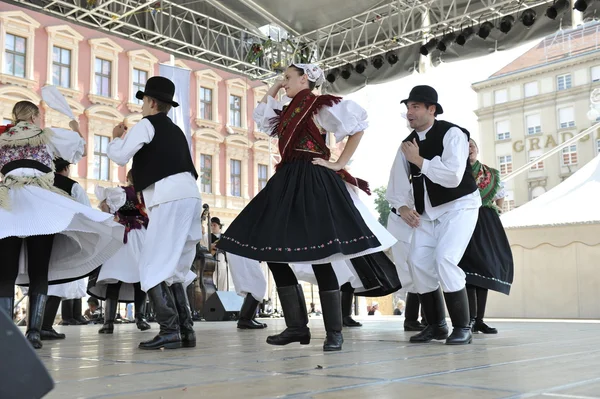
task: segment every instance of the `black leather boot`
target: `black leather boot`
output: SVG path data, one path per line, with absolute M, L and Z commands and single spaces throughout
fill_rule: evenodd
M 472 333 L 481 332 L 487 334 L 497 334 L 498 330 L 489 326 L 483 321 L 487 304 L 488 289 L 476 287 L 476 313 L 475 317 L 471 314 L 472 324 Z
M 69 299 L 70 300 L 63 300 L 61 304 L 61 319 L 62 317 L 61 325 L 67 326 L 70 325 L 79 325 L 78 321 L 74 319 L 73 308 L 73 300 Z
M 352 304 L 354 296 L 352 292 L 341 291 L 341 306 L 343 326 L 348 327 L 361 327 L 362 324 L 353 319 L 351 315 L 352 313 Z
M 186 291 L 181 283 L 171 284 L 170 290 L 172 291 L 178 315 L 182 347 L 196 347 L 196 339 L 190 306 Z
M 320 291 L 319 293 L 326 333 L 326 336 L 323 347 L 323 351 L 341 351 L 343 342 L 342 329 L 341 296 L 339 289 L 330 291 Z
M 474 329 L 473 329 L 476 317 L 477 311 L 477 297 L 476 288 L 473 286 L 467 285 L 466 290 L 467 288 L 467 293 L 469 305 L 470 323 L 470 327 L 472 328 L 472 332 L 475 333 Z
M 405 312 L 404 331 L 414 332 L 415 331 L 423 331 L 426 326 L 420 323 L 418 319 L 420 303 L 418 294 L 412 293 L 407 293 L 406 295 Z
M 98 332 L 101 334 L 113 334 L 114 330 L 114 323 L 116 315 L 118 303 L 116 299 L 107 298 L 104 303 L 104 324 Z
M 73 300 L 73 318 L 81 325 L 86 325 L 88 324 L 88 320 L 87 320 L 83 317 L 82 310 L 82 300 L 83 299 L 79 298 Z
M 54 340 L 65 339 L 65 334 L 59 333 L 53 329 L 53 325 L 56 317 L 61 300 L 61 298 L 56 296 L 48 296 L 44 313 L 44 316 L 40 333 L 41 340 Z
M 160 326 L 160 331 L 152 340 L 146 341 L 139 344 L 139 349 L 162 349 L 160 348 L 171 349 L 180 348 L 182 345 L 179 324 L 179 320 L 174 298 L 172 292 L 166 283 L 163 282 L 150 289 L 147 293 L 153 304 L 156 320 Z
M 237 324 L 237 329 L 263 329 L 267 327 L 266 324 L 257 322 L 254 318 L 256 315 L 256 311 L 259 303 L 249 292 L 245 298 L 239 313 L 239 318 Z
M 9 318 L 13 321 L 14 311 L 14 296 L 12 297 L 0 297 L 0 309 L 4 310 Z
M 310 343 L 311 336 L 308 326 L 308 316 L 304 294 L 301 286 L 297 284 L 292 286 L 278 287 L 277 289 L 287 328 L 282 333 L 267 337 L 266 343 L 273 345 L 286 345 L 294 342 L 298 342 L 302 345 L 306 345 Z
M 440 287 L 438 290 L 423 294 L 419 294 L 420 303 L 424 310 L 428 323 L 427 327 L 419 333 L 409 338 L 411 343 L 426 343 L 432 340 L 442 340 L 448 338 L 448 327 L 445 320 L 445 310 L 442 291 Z
M 145 319 L 144 317 L 146 306 L 146 293 L 141 290 L 141 289 L 136 287 L 134 293 L 134 297 L 135 319 L 136 325 L 139 330 L 144 331 L 149 330 L 151 327 Z
M 29 307 L 27 317 L 28 317 L 26 335 L 27 339 L 36 350 L 42 348 L 41 336 L 40 336 L 44 313 L 47 300 L 47 295 L 41 294 L 29 294 Z
M 472 334 L 470 324 L 469 306 L 466 287 L 461 290 L 444 294 L 449 315 L 452 321 L 453 328 L 452 332 L 446 341 L 446 345 L 459 345 L 470 344 L 472 341 Z

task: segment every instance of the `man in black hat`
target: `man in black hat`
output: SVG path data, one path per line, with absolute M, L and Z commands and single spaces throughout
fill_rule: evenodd
M 418 294 L 428 325 L 424 330 L 411 338 L 410 342 L 428 342 L 434 339 L 446 339 L 446 344 L 469 344 L 472 338 L 469 322 L 469 309 L 465 283 L 465 275 L 458 265 L 474 231 L 481 201 L 469 161 L 469 131 L 446 121 L 435 120 L 443 111 L 436 92 L 431 86 L 416 86 L 411 91 L 408 99 L 402 101 L 407 107 L 407 119 L 413 131 L 401 144 L 401 160 L 395 164 L 393 184 L 397 194 L 391 204 L 393 212 L 414 229 L 408 261 L 413 284 Z M 445 321 L 444 303 L 440 286 L 453 324 L 453 332 L 448 337 L 448 328 Z
M 136 98 L 143 100 L 142 111 L 144 118 L 125 134 L 126 128 L 122 122 L 112 130 L 114 138 L 108 146 L 108 156 L 119 165 L 124 166 L 133 158 L 133 179 L 136 183 L 136 189 L 142 192 L 150 219 L 139 265 L 142 290 L 147 292 L 153 303 L 157 321 L 160 325 L 160 332 L 155 338 L 138 346 L 143 349 L 194 347 L 196 342 L 191 313 L 186 292 L 183 284 L 195 256 L 195 248 L 201 237 L 201 198 L 196 182 L 198 176 L 193 163 L 188 143 L 183 132 L 167 115 L 171 108 L 180 105 L 173 100 L 175 85 L 167 78 L 156 76 L 148 79 L 144 91 L 137 91 Z

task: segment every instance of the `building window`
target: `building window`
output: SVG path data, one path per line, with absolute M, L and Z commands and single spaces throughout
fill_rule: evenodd
M 26 59 L 27 39 L 22 37 L 10 34 L 6 34 L 5 53 L 5 64 L 4 69 L 5 73 L 18 77 L 24 78 L 26 69 Z
M 200 118 L 206 120 L 212 120 L 212 115 L 213 101 L 212 103 L 213 92 L 211 88 L 200 87 Z
M 504 103 L 508 101 L 508 91 L 505 89 L 501 89 L 503 90 L 498 90 L 494 92 L 495 102 L 495 104 L 499 104 Z
M 241 127 L 241 97 L 233 95 L 230 95 L 230 110 L 229 125 L 235 127 Z
M 577 163 L 578 158 L 577 153 L 577 144 L 572 144 L 562 149 L 562 165 L 565 166 L 576 165 Z
M 258 164 L 258 186 L 259 190 L 261 190 L 266 186 L 268 179 L 268 165 Z
M 503 202 L 502 213 L 505 213 L 515 209 L 515 201 L 513 200 L 506 200 Z
M 596 140 L 596 153 L 599 154 L 600 154 L 600 139 Z
M 526 118 L 527 134 L 530 135 L 537 134 L 541 133 L 541 119 L 540 114 L 534 114 L 526 116 Z
M 71 87 L 70 79 L 71 77 L 71 50 L 53 46 L 52 75 L 52 81 L 53 85 L 69 88 Z
M 95 58 L 95 94 L 107 97 L 111 97 L 111 74 L 112 62 L 110 61 L 99 58 Z
M 557 77 L 557 90 L 559 91 L 568 89 L 572 87 L 572 83 L 571 74 L 564 74 L 566 75 L 561 75 Z
M 563 108 L 559 109 L 559 128 L 568 128 L 573 127 L 575 126 L 574 115 L 574 109 L 573 107 L 569 107 L 567 108 Z
M 591 68 L 591 81 L 594 82 L 599 82 L 600 80 L 600 66 L 595 66 Z
M 496 138 L 498 141 L 511 139 L 510 138 L 510 125 L 509 121 L 503 121 L 499 122 L 496 122 Z
M 4 119 L 3 117 L 2 124 L 4 126 L 14 123 L 11 121 L 13 120 L 8 119 Z M 600 144 L 600 139 L 599 142 Z
M 542 150 L 533 150 L 529 152 L 529 162 L 531 162 L 538 158 L 542 155 Z M 545 169 L 544 168 L 544 161 L 539 161 L 531 166 L 531 170 L 533 171 L 537 171 Z
M 143 103 L 143 100 L 138 100 L 135 96 L 138 91 L 144 91 L 145 84 L 148 78 L 148 72 L 140 69 L 133 68 L 132 91 L 132 103 L 140 105 Z
M 230 159 L 230 175 L 231 191 L 231 195 L 237 197 L 241 197 L 241 160 Z
M 94 135 L 94 179 L 108 181 L 110 173 L 110 166 L 109 159 L 107 153 L 107 149 L 109 142 L 109 137 L 105 136 L 98 135 Z
M 201 180 L 201 192 L 204 193 L 212 194 L 212 155 L 201 154 L 200 158 Z
M 524 85 L 524 93 L 525 97 L 531 97 L 535 96 L 539 94 L 538 84 L 537 80 L 536 82 L 529 82 Z
M 512 171 L 512 155 L 508 155 L 504 156 L 500 156 L 498 160 L 499 160 L 499 170 L 502 176 L 503 175 L 513 172 Z

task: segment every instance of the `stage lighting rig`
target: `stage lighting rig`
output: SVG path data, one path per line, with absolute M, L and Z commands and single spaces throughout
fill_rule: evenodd
M 537 16 L 535 10 L 531 9 L 526 9 L 521 15 L 521 19 L 524 26 L 528 28 L 532 26 L 535 22 Z
M 436 48 L 442 52 L 445 52 L 453 43 L 456 37 L 455 33 L 451 32 L 443 36 Z
M 357 73 L 360 74 L 364 73 L 368 65 L 366 60 L 361 60 L 357 62 L 354 68 Z
M 494 27 L 494 26 L 491 22 L 487 21 L 482 24 L 481 25 L 478 34 L 479 37 L 485 40 L 490 34 Z
M 430 39 L 426 44 L 421 46 L 420 49 L 420 54 L 424 56 L 426 56 L 435 49 L 438 43 L 438 39 L 434 37 L 435 38 Z
M 553 20 L 555 19 L 567 9 L 569 5 L 569 1 L 567 0 L 555 0 L 554 4 L 547 9 L 546 14 L 547 17 Z
M 340 76 L 345 80 L 346 80 L 350 78 L 353 68 L 351 64 L 347 64 L 341 69 Z
M 464 46 L 468 40 L 469 41 L 472 38 L 475 32 L 473 28 L 474 27 L 466 27 L 456 38 L 456 43 L 461 46 Z
M 501 19 L 499 28 L 501 32 L 505 33 L 506 35 L 511 30 L 514 24 L 515 20 L 515 18 L 511 15 L 506 15 Z
M 326 80 L 330 83 L 334 83 L 339 73 L 339 69 L 335 68 L 335 69 L 328 71 L 327 75 L 326 76 Z
M 376 69 L 380 69 L 384 64 L 384 60 L 383 56 L 379 55 L 376 56 L 372 58 L 372 64 Z
M 388 51 L 390 52 L 386 53 L 386 59 L 389 64 L 392 65 L 396 64 L 398 61 L 398 57 L 395 51 Z

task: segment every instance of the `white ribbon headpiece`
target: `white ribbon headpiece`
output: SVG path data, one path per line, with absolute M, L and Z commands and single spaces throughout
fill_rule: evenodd
M 325 79 L 323 70 L 318 66 L 314 64 L 303 64 L 297 63 L 292 65 L 294 66 L 304 70 L 304 71 L 308 77 L 308 80 L 315 83 L 317 87 L 320 86 L 324 83 Z

